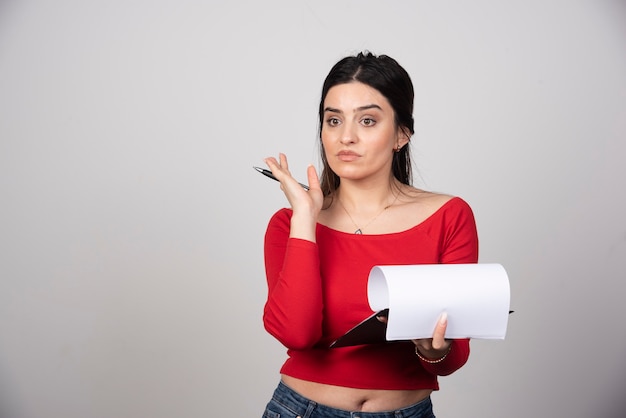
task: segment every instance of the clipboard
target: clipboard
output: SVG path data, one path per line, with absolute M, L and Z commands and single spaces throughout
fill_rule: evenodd
M 386 336 L 387 323 L 379 320 L 378 317 L 388 317 L 389 309 L 387 308 L 374 313 L 352 328 L 328 346 L 331 348 L 343 347 L 366 344 L 387 343 Z
M 387 324 L 377 319 L 379 317 L 387 317 L 389 312 L 388 308 L 379 311 L 371 315 L 348 331 L 343 335 L 329 345 L 329 348 L 335 348 L 344 347 L 367 344 L 375 344 L 399 342 L 386 340 L 386 334 Z M 515 311 L 511 310 L 510 309 L 509 315 Z

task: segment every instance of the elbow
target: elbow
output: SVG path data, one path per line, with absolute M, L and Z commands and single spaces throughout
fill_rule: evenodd
M 319 340 L 318 338 L 313 338 L 301 337 L 294 335 L 282 335 L 272 334 L 283 346 L 290 350 L 305 350 L 313 348 Z
M 321 338 L 321 328 L 318 333 L 310 327 L 306 327 L 290 324 L 281 323 L 273 320 L 266 314 L 264 317 L 264 326 L 267 332 L 279 341 L 282 345 L 291 350 L 303 350 L 312 348 Z

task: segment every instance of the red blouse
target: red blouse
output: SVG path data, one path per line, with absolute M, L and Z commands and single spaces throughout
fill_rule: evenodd
M 268 297 L 264 311 L 264 327 L 287 348 L 289 357 L 281 369 L 281 373 L 297 378 L 326 384 L 358 388 L 403 390 L 401 389 L 438 389 L 437 375 L 448 375 L 461 367 L 467 361 L 469 354 L 469 340 L 454 340 L 449 355 L 442 361 L 433 365 L 422 361 L 415 355 L 413 342 L 399 342 L 328 349 L 329 344 L 372 313 L 367 300 L 367 283 L 370 270 L 376 265 L 455 263 L 476 263 L 478 259 L 478 240 L 474 217 L 470 207 L 461 199 L 455 196 L 423 222 L 405 231 L 378 235 L 359 235 L 337 231 L 318 224 L 316 232 L 317 243 L 301 239 L 289 238 L 291 209 L 281 209 L 270 220 L 265 237 L 265 261 L 268 286 Z

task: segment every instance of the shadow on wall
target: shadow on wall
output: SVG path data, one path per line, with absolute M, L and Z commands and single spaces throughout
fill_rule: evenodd
M 19 416 L 16 407 L 18 398 L 15 389 L 16 382 L 12 379 L 8 369 L 3 362 L 7 359 L 0 353 L 0 417 L 15 417 Z
M 620 374 L 622 375 L 621 379 L 615 382 L 607 391 L 606 400 L 599 409 L 598 413 L 596 416 L 600 418 L 622 418 L 626 417 L 626 396 L 623 395 L 626 394 L 626 369 Z

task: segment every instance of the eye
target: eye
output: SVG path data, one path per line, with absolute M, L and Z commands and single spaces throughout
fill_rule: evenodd
M 331 117 L 327 119 L 327 124 L 332 127 L 337 126 L 340 124 L 340 120 L 338 118 L 334 117 Z
M 373 126 L 377 123 L 376 122 L 374 119 L 370 118 L 363 118 L 361 121 L 362 124 L 367 127 Z

